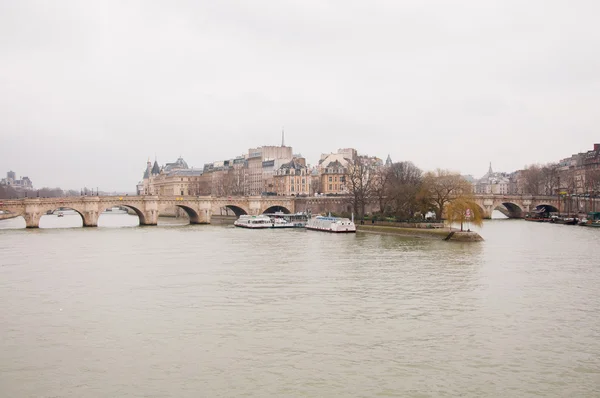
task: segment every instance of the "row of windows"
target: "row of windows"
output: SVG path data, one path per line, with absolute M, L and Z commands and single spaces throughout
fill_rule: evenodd
M 331 182 L 338 182 L 338 178 L 336 175 L 335 177 L 329 176 L 328 181 Z M 339 178 L 339 182 L 345 182 L 345 176 L 340 176 Z

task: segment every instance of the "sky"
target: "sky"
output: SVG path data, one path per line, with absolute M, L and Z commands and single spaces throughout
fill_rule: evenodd
M 360 153 L 400 161 L 411 161 L 424 170 L 443 168 L 481 177 L 491 162 L 495 171 L 513 171 L 533 163 L 548 163 L 592 148 L 600 139 L 600 2 L 593 0 L 483 0 L 329 1 L 325 0 L 181 1 L 58 1 L 0 0 L 0 174 L 12 169 L 20 176 L 29 176 L 36 187 L 99 187 L 101 191 L 134 191 L 149 158 L 163 164 L 182 156 L 190 166 L 201 167 L 204 163 L 235 157 L 256 146 L 281 144 L 281 129 L 285 129 L 286 142 L 315 165 L 321 153 L 335 152 L 339 148 L 355 147 Z

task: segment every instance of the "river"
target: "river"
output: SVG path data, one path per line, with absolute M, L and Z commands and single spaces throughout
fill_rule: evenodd
M 157 227 L 136 227 L 136 216 L 102 215 L 98 228 L 49 228 L 81 225 L 77 215 L 45 218 L 38 230 L 8 229 L 23 220 L 0 221 L 0 396 L 7 397 L 358 397 L 389 396 L 412 397 L 600 397 L 600 230 L 583 227 L 532 223 L 519 220 L 488 221 L 480 231 L 486 242 L 463 243 L 370 234 L 337 235 L 301 230 L 247 230 L 224 226 L 181 226 L 179 220 L 161 220 Z

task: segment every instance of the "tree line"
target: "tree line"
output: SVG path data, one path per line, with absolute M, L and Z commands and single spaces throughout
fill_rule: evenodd
M 460 198 L 471 209 L 472 213 L 480 213 L 481 209 L 472 200 L 472 185 L 458 173 L 447 170 L 440 169 L 430 172 L 424 172 L 410 161 L 399 162 L 383 167 L 377 167 L 370 164 L 368 159 L 359 157 L 355 162 L 348 167 L 348 180 L 349 200 L 355 214 L 360 218 L 364 217 L 366 205 L 371 202 L 377 202 L 382 216 L 403 220 L 423 219 L 428 213 L 433 212 L 436 219 L 440 220 L 448 204 Z
M 600 193 L 600 169 L 586 169 L 578 175 L 582 181 L 580 186 L 577 185 L 577 180 L 576 171 L 572 169 L 561 170 L 559 165 L 555 163 L 550 163 L 544 165 L 536 164 L 528 166 L 521 172 L 522 183 L 521 181 L 522 194 L 539 195 L 544 195 L 549 196 L 556 195 L 558 190 L 564 191 L 571 194 L 581 190 L 585 193 Z
M 9 185 L 0 185 L 0 199 L 15 199 L 29 197 L 37 197 L 50 198 L 57 197 L 78 196 L 82 195 L 82 191 L 68 190 L 64 190 L 60 188 L 50 188 L 46 187 L 34 190 L 17 190 L 13 187 Z M 83 194 L 91 194 L 91 190 L 85 188 L 85 192 Z

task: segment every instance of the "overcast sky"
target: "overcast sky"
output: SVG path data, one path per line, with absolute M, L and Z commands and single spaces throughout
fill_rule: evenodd
M 254 146 L 280 144 L 283 125 L 287 143 L 314 165 L 321 153 L 348 147 L 383 158 L 390 154 L 394 161 L 410 160 L 423 169 L 448 168 L 479 177 L 487 171 L 490 160 L 496 170 L 511 171 L 532 163 L 554 161 L 591 148 L 600 138 L 600 2 L 596 0 L 400 1 L 255 0 L 249 1 L 46 1 L 0 0 L 0 174 L 10 169 L 33 180 L 34 185 L 68 188 L 98 187 L 102 190 L 134 191 L 149 156 L 163 164 L 182 156 L 192 166 L 239 155 Z

